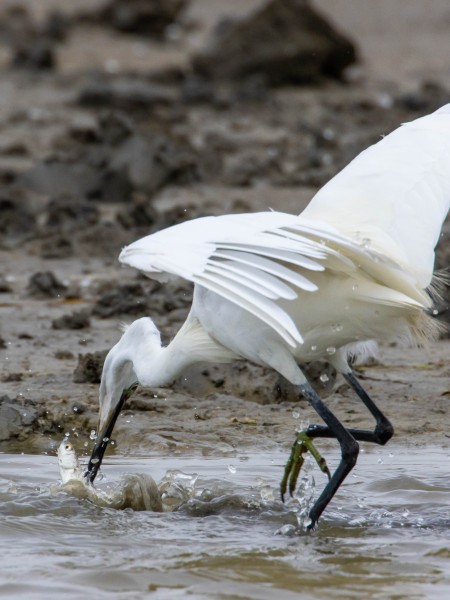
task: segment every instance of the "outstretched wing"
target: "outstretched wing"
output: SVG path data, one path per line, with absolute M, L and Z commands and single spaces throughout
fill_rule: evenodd
M 412 273 L 423 289 L 431 283 L 434 261 L 434 249 L 438 241 L 442 225 L 450 206 L 450 103 L 432 114 L 403 125 L 360 154 L 318 192 L 302 214 L 303 218 L 325 222 L 335 227 L 343 235 L 353 239 L 357 236 L 366 241 L 373 249 L 390 257 Z
M 408 281 L 406 275 L 398 274 L 396 264 L 389 265 L 382 257 L 376 256 L 365 248 L 339 235 L 331 227 L 324 225 L 320 229 L 296 216 L 277 212 L 258 213 L 199 218 L 171 227 L 136 241 L 121 252 L 119 260 L 156 278 L 165 273 L 179 276 L 205 287 L 248 311 L 272 327 L 288 344 L 295 346 L 303 341 L 301 335 L 291 317 L 276 301 L 283 299 L 295 300 L 300 292 L 313 293 L 318 290 L 311 273 L 326 269 L 350 273 L 363 268 L 371 278 L 379 279 L 377 270 L 385 277 L 387 271 L 392 272 L 393 279 L 406 279 L 401 284 L 397 282 L 397 289 L 411 298 L 417 293 L 413 283 Z

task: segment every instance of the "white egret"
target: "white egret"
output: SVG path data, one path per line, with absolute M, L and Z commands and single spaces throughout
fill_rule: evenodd
M 122 250 L 119 260 L 158 280 L 177 275 L 195 283 L 192 308 L 184 324 L 167 348 L 161 346 L 160 334 L 150 318 L 141 318 L 132 323 L 106 357 L 100 386 L 98 439 L 86 475 L 93 482 L 117 416 L 133 385 L 168 386 L 180 372 L 197 361 L 225 362 L 241 358 L 277 370 L 308 400 L 325 424 L 311 426 L 297 444 L 300 448 L 309 438 L 336 437 L 341 447 L 341 461 L 310 513 L 312 527 L 357 461 L 360 440 L 384 445 L 393 435 L 393 427 L 356 380 L 348 358 L 367 351 L 372 340 L 388 340 L 400 337 L 422 342 L 433 336 L 439 327 L 430 315 L 432 303 L 431 289 L 435 247 L 450 204 L 450 103 L 432 114 L 407 123 L 365 151 L 320 190 L 300 215 L 268 212 L 199 218 L 163 230 L 138 240 Z M 308 382 L 301 368 L 305 363 L 325 358 L 343 375 L 376 420 L 375 430 L 348 429 L 334 416 Z M 295 446 L 285 476 L 294 488 L 299 466 Z

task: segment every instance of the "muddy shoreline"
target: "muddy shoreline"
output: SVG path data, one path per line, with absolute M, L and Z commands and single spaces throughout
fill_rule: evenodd
M 90 432 L 96 425 L 99 353 L 108 350 L 120 336 L 119 324 L 149 313 L 169 341 L 190 309 L 191 287 L 182 281 L 162 287 L 117 264 L 120 247 L 147 233 L 185 219 L 208 214 L 276 209 L 299 213 L 318 189 L 360 151 L 400 124 L 450 101 L 449 68 L 436 58 L 438 51 L 421 43 L 414 56 L 408 50 L 408 32 L 394 14 L 396 64 L 386 62 L 386 48 L 375 41 L 386 34 L 385 21 L 368 25 L 370 14 L 354 15 L 349 2 L 341 0 L 332 15 L 323 2 L 314 3 L 355 46 L 358 59 L 335 77 L 321 66 L 311 81 L 284 81 L 260 78 L 260 70 L 226 81 L 195 70 L 194 57 L 222 16 L 221 3 L 198 0 L 172 15 L 168 34 L 122 31 L 92 4 L 89 18 L 84 13 L 87 3 L 79 3 L 78 9 L 55 2 L 26 3 L 22 13 L 3 7 L 0 17 L 0 94 L 0 310 L 0 452 L 53 452 L 63 433 L 70 433 L 78 450 L 87 453 L 91 447 Z M 300 421 L 316 420 L 304 401 L 297 401 L 275 374 L 239 362 L 230 366 L 199 365 L 166 390 L 138 390 L 116 425 L 116 447 L 122 453 L 150 450 L 162 454 L 228 454 L 247 448 L 289 447 Z M 392 346 L 381 349 L 379 362 L 359 369 L 364 384 L 392 420 L 401 443 L 425 444 L 429 442 L 448 447 L 445 413 L 450 392 L 449 374 L 450 342 L 443 338 L 425 351 Z M 421 25 L 421 40 L 431 39 L 445 47 L 436 19 L 450 17 L 446 3 L 436 1 L 434 15 L 416 1 L 409 15 L 411 29 Z M 371 423 L 344 383 L 338 381 L 328 405 L 354 427 Z M 437 267 L 448 266 L 450 226 L 446 224 L 438 252 Z M 233 18 L 241 18 L 261 2 L 234 3 Z M 33 55 L 25 41 L 36 40 L 42 53 Z M 59 17 L 50 19 L 50 9 L 57 8 Z M 443 319 L 448 299 L 442 301 Z

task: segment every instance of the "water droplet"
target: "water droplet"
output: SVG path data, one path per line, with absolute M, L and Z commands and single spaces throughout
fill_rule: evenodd
M 107 437 L 105 437 L 101 440 L 105 443 L 109 442 L 109 438 Z
M 96 432 L 95 430 L 91 430 L 90 435 L 91 436 L 89 436 L 91 440 L 96 440 L 97 436 Z
M 260 490 L 261 498 L 263 501 L 268 502 L 272 502 L 275 500 L 275 496 L 273 488 L 269 485 L 267 484 L 262 486 Z
M 98 458 L 93 458 L 91 461 L 91 463 L 95 465 L 96 464 L 100 461 L 99 460 Z
M 438 309 L 433 309 L 432 314 L 435 316 L 439 314 L 439 313 Z
M 379 458 L 377 462 L 379 463 L 377 464 L 383 464 L 383 462 L 382 458 Z
M 343 325 L 339 323 L 332 325 L 331 327 L 334 332 L 341 332 L 343 329 Z
M 326 352 L 330 355 L 332 355 L 336 352 L 336 348 L 332 346 L 326 348 Z
M 326 373 L 322 373 L 320 376 L 320 381 L 323 383 L 325 383 L 329 381 L 329 377 Z
M 362 241 L 362 245 L 365 249 L 369 249 L 371 244 L 371 242 L 370 238 L 363 238 Z
M 237 470 L 235 466 L 230 464 L 229 466 L 228 464 L 228 469 L 231 474 L 235 474 Z
M 294 410 L 292 413 L 292 417 L 295 419 L 299 419 L 301 415 L 300 414 L 298 411 Z
M 317 349 L 317 345 L 312 345 L 311 347 L 311 351 L 315 352 Z
M 358 290 L 358 283 L 357 285 L 356 283 L 352 285 L 352 291 L 355 292 Z

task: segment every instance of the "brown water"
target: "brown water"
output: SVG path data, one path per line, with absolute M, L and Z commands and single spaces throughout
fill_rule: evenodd
M 104 469 L 108 477 L 100 486 L 116 485 L 126 473 L 146 472 L 160 482 L 169 469 L 178 469 L 189 475 L 197 473 L 199 477 L 185 480 L 195 484 L 189 500 L 173 513 L 105 509 L 50 488 L 58 479 L 57 459 L 53 456 L 0 454 L 0 597 L 31 599 L 57 598 L 174 599 L 182 598 L 263 599 L 288 600 L 292 598 L 443 599 L 450 598 L 450 454 L 447 449 L 392 446 L 387 449 L 369 449 L 360 456 L 359 464 L 312 534 L 304 534 L 297 526 L 298 501 L 282 506 L 276 492 L 285 455 L 241 455 L 231 458 L 175 457 L 114 457 L 105 462 Z M 315 470 L 316 495 L 324 483 L 322 475 Z M 335 452 L 329 462 L 332 467 L 338 456 Z

